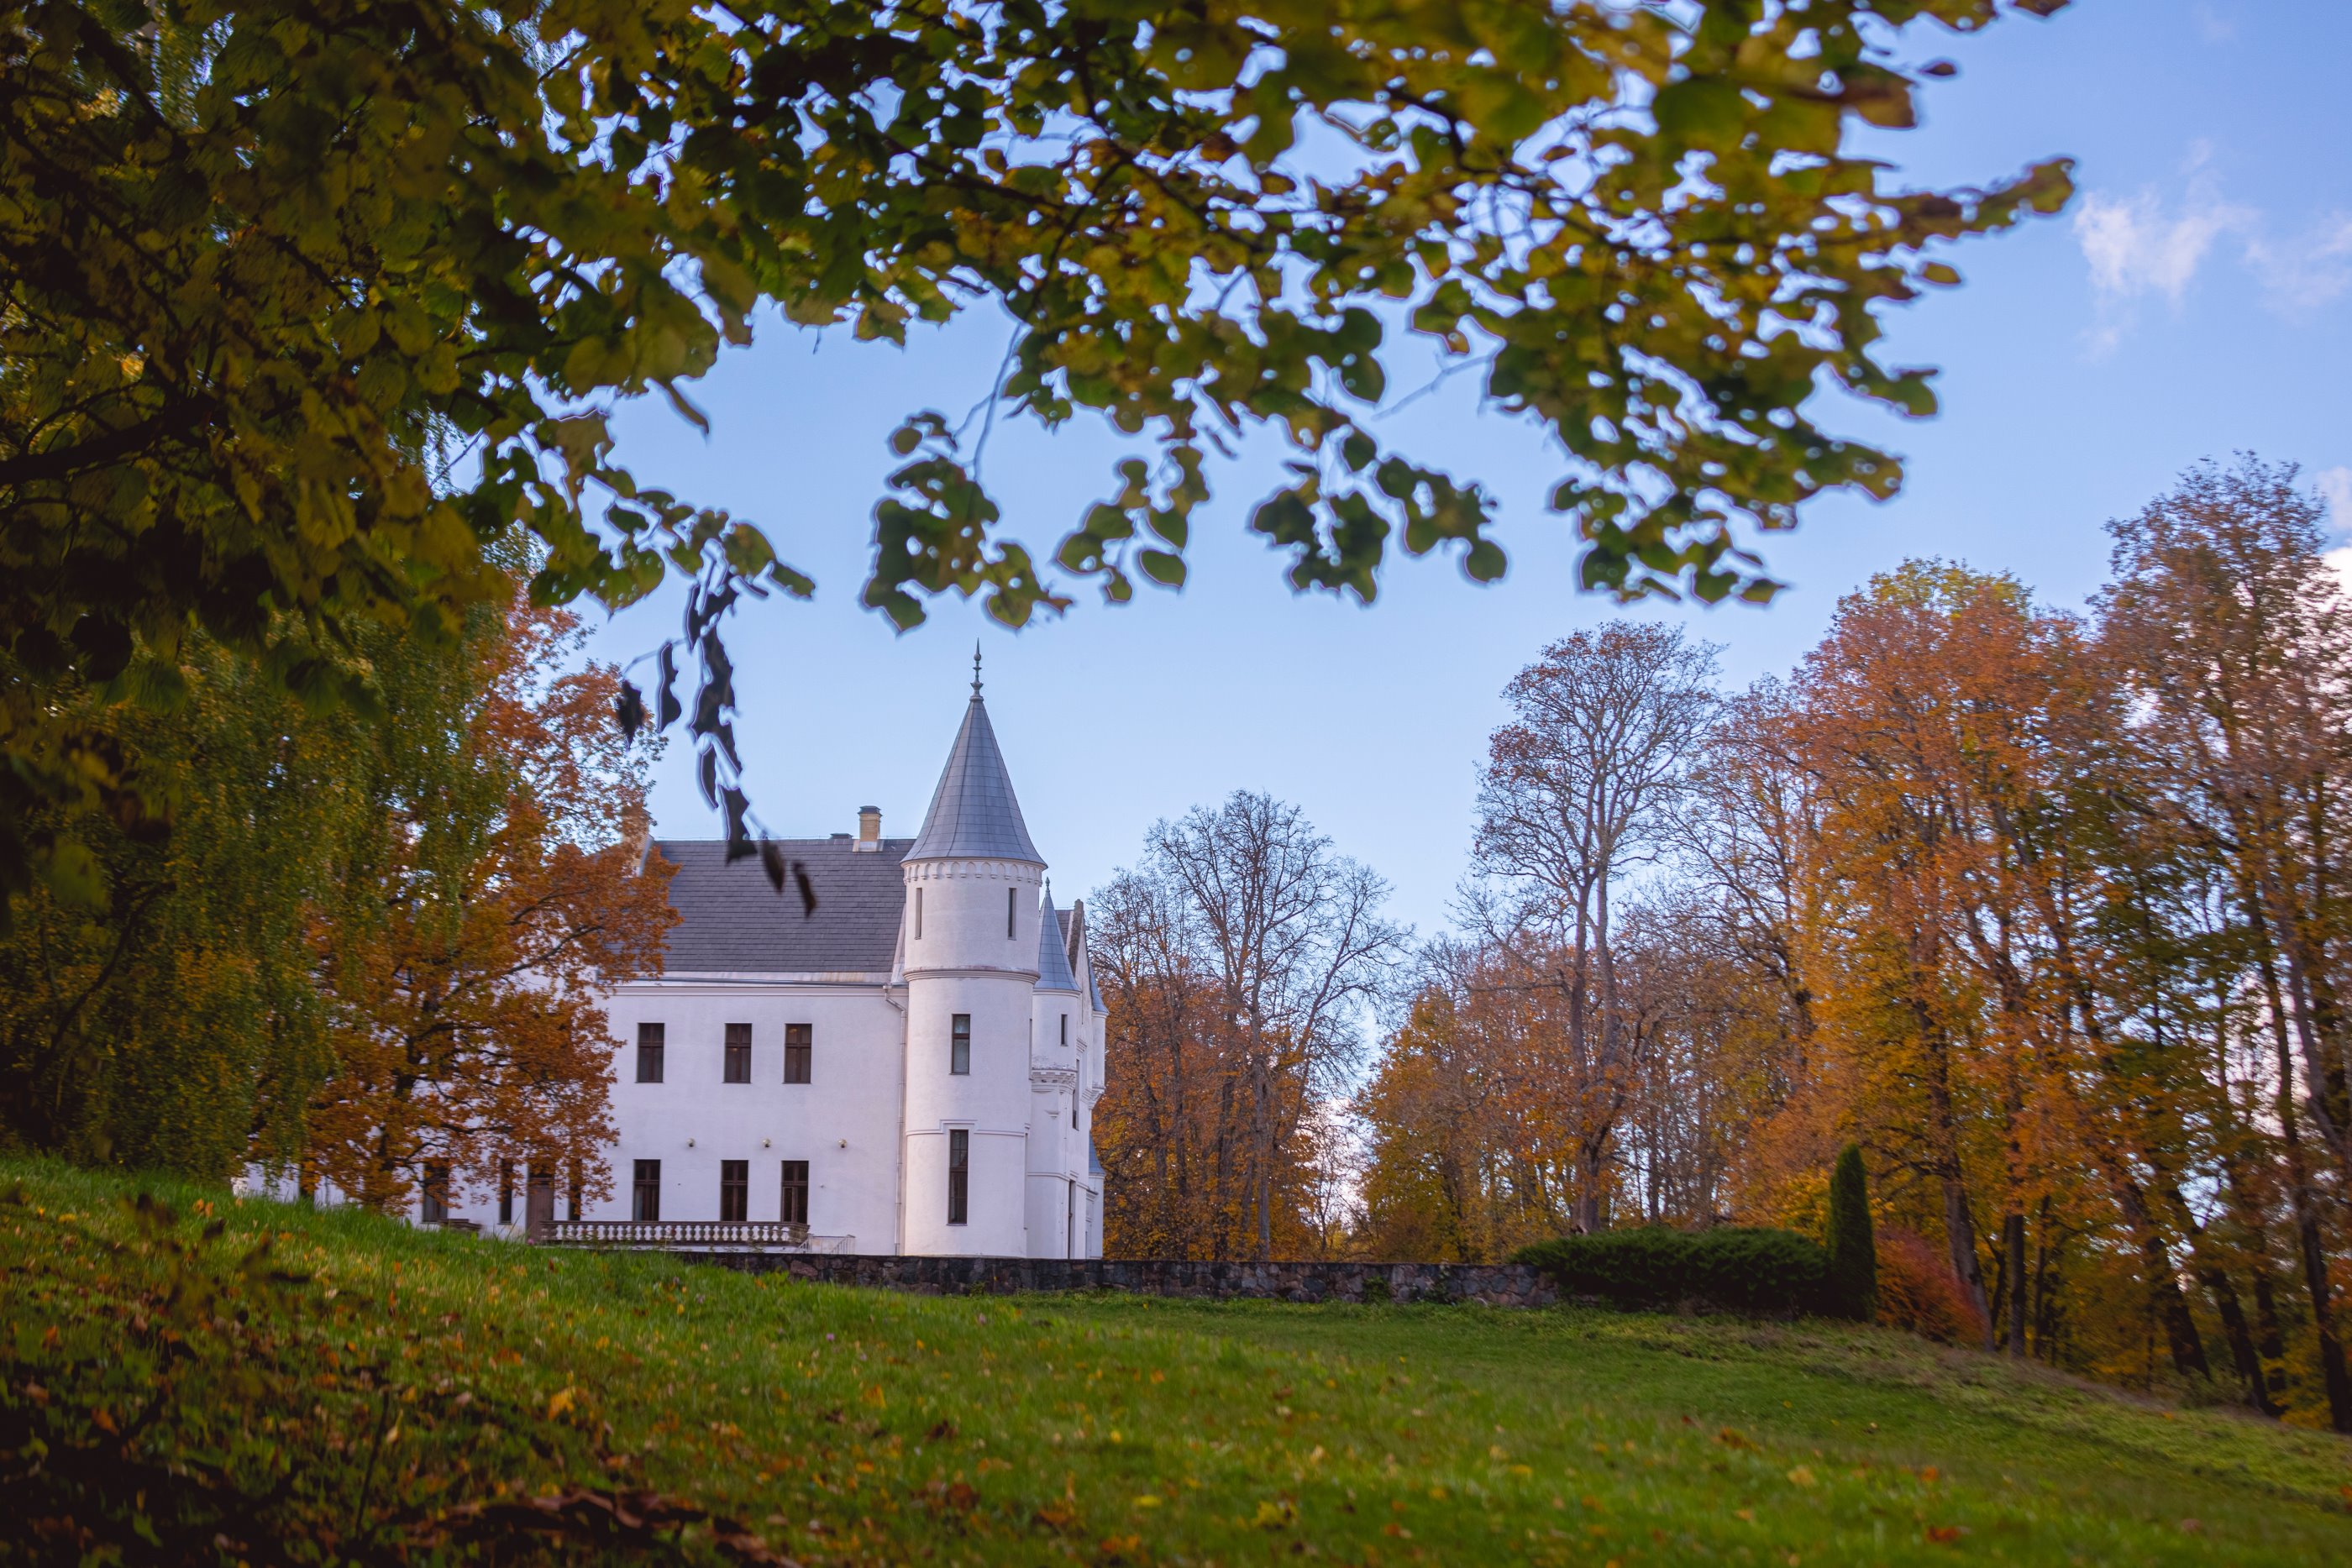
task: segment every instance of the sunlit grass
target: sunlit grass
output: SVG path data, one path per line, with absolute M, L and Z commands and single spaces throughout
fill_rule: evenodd
M 1463 1307 L 1292 1306 L 1110 1298 L 928 1298 L 795 1284 L 645 1255 L 557 1254 L 163 1186 L 193 1237 L 208 1201 L 226 1226 L 196 1265 L 225 1281 L 259 1237 L 275 1235 L 274 1262 L 311 1277 L 273 1292 L 240 1282 L 215 1317 L 269 1332 L 280 1370 L 245 1415 L 255 1469 L 299 1476 L 344 1551 L 471 1500 L 582 1487 L 649 1490 L 735 1520 L 803 1562 L 1254 1561 L 1310 1554 L 1348 1562 L 1726 1563 L 2352 1561 L 2352 1446 L 2212 1411 L 2172 1410 L 1881 1331 Z M 60 1399 L 120 1343 L 161 1262 L 123 1205 L 132 1185 L 44 1166 L 0 1166 L 23 1201 L 0 1207 L 12 1401 L 33 1381 Z M 358 1509 L 370 1453 L 383 1477 Z M 383 1448 L 384 1411 L 398 1411 L 400 1437 Z M 689 1531 L 688 1555 L 719 1550 Z

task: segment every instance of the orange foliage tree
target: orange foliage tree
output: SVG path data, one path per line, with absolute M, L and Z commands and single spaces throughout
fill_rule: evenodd
M 1685 766 L 1647 769 L 1643 716 L 1683 687 L 1669 662 L 1624 680 L 1643 639 L 1617 628 L 1550 648 L 1513 693 L 1545 698 L 1546 745 L 1524 712 L 1495 737 L 1466 942 L 1433 951 L 1357 1104 L 1368 1134 L 1361 1247 L 1489 1258 L 1533 1234 L 1601 1223 L 1751 1221 L 1819 1229 L 1832 1158 L 1849 1139 L 1864 1147 L 1879 1220 L 1933 1253 L 1906 1253 L 1909 1296 L 1956 1295 L 1913 1318 L 2014 1354 L 2132 1382 L 2224 1385 L 2257 1412 L 2352 1431 L 2341 1316 L 2352 1157 L 2352 601 L 2328 561 L 2323 507 L 2285 468 L 2200 465 L 2137 516 L 2115 524 L 2114 580 L 2085 616 L 2050 611 L 2014 580 L 1939 562 L 1912 562 L 1851 594 L 1794 674 L 1716 704 Z M 1610 789 L 1654 790 L 1664 830 L 1640 833 L 1630 797 Z
M 563 1174 L 580 1197 L 601 1197 L 609 1182 L 598 1153 L 613 1134 L 606 1112 L 612 1046 L 602 999 L 620 980 L 659 970 L 661 938 L 671 923 L 666 863 L 643 859 L 646 758 L 627 747 L 611 721 L 619 677 L 610 667 L 579 664 L 577 619 L 517 601 L 465 658 L 425 671 L 418 689 L 394 694 L 446 716 L 403 755 L 387 757 L 375 779 L 375 828 L 347 871 L 347 897 L 336 918 L 319 922 L 313 942 L 335 995 L 331 1071 L 309 1106 L 304 1172 L 374 1207 L 401 1207 L 428 1180 L 459 1191 L 525 1173 L 541 1181 Z
M 1092 951 L 1109 1013 L 1106 1094 L 1095 1112 L 1098 1150 L 1108 1176 L 1104 1242 L 1111 1255 L 1234 1258 L 1328 1250 L 1338 1241 L 1347 1145 L 1331 1120 L 1363 1047 L 1365 1007 L 1402 953 L 1406 934 L 1380 916 L 1387 885 L 1360 863 L 1338 854 L 1294 805 L 1240 790 L 1223 802 L 1153 826 L 1141 861 L 1090 900 Z

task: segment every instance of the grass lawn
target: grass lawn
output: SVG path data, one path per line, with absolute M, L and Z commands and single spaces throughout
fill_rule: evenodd
M 551 1253 L 148 1182 L 163 1210 L 129 1203 L 141 1186 L 46 1165 L 0 1163 L 0 1295 L 7 1334 L 0 1416 L 0 1561 L 383 1560 L 682 1557 L 686 1561 L 1244 1563 L 1268 1561 L 1644 1563 L 2352 1562 L 2352 1443 L 2211 1411 L 2175 1410 L 1871 1329 L 1467 1308 L 1213 1304 L 1119 1298 L 918 1298 L 742 1277 L 657 1257 Z

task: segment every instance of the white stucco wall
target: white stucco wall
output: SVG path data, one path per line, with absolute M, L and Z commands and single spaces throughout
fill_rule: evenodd
M 585 1219 L 629 1219 L 635 1160 L 661 1161 L 662 1220 L 718 1218 L 721 1160 L 749 1161 L 748 1219 L 780 1218 L 782 1161 L 804 1158 L 810 1165 L 809 1229 L 814 1237 L 854 1238 L 856 1251 L 884 1253 L 897 1250 L 898 1073 L 900 1070 L 900 1015 L 877 982 L 667 979 L 625 987 L 608 1005 L 616 1042 L 611 1110 L 618 1135 L 611 1151 L 612 1197 L 582 1211 Z M 664 1082 L 635 1082 L 637 1025 L 644 1020 L 667 1026 Z M 724 1027 L 733 1021 L 751 1024 L 751 1082 L 723 1082 Z M 811 1082 L 783 1083 L 785 1029 L 788 1022 L 812 1025 Z
M 903 962 L 908 998 L 904 1252 L 919 1255 L 1028 1256 L 1030 1251 L 1026 1188 L 1038 902 L 1043 867 L 1021 861 L 940 859 L 908 862 Z M 969 1200 L 965 1223 L 948 1223 L 950 1134 L 961 1128 L 969 1136 Z M 951 1072 L 952 1017 L 958 1013 L 971 1018 L 971 1071 L 963 1075 Z M 917 924 L 917 891 L 922 894 L 919 932 Z
M 584 1220 L 631 1219 L 635 1161 L 660 1161 L 662 1221 L 718 1219 L 722 1160 L 748 1162 L 747 1219 L 778 1220 L 783 1161 L 809 1163 L 811 1239 L 860 1253 L 1101 1257 L 1102 1191 L 1089 1161 L 1094 1105 L 1103 1084 L 1105 1020 L 1087 998 L 1083 953 L 1076 992 L 1036 988 L 1040 866 L 995 861 L 918 862 L 913 867 L 896 973 L 667 977 L 624 987 L 606 1002 L 611 1029 L 609 1197 L 583 1205 Z M 948 1132 L 958 1127 L 971 1134 L 968 1222 L 946 1224 Z M 636 1082 L 638 1025 L 665 1025 L 663 1082 Z M 783 1083 L 786 1024 L 811 1026 L 811 1082 Z M 497 1192 L 478 1186 L 459 1193 L 449 1215 L 499 1231 Z M 726 1025 L 751 1025 L 750 1082 L 724 1082 Z M 950 1072 L 950 1019 L 960 1011 L 972 1018 L 971 1073 Z M 255 1190 L 291 1189 L 290 1175 L 254 1171 Z M 527 1195 L 517 1173 L 511 1233 L 520 1235 Z M 924 934 L 914 936 L 912 887 L 925 889 Z M 1006 889 L 1014 897 L 1013 936 L 1005 936 Z M 555 1214 L 563 1218 L 568 1183 L 558 1178 Z

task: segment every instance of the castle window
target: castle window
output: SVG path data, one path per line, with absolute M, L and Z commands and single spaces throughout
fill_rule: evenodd
M 919 886 L 915 893 L 914 917 L 914 938 L 919 940 L 923 936 L 923 891 Z
M 971 1071 L 971 1018 L 969 1014 L 952 1014 L 951 1028 L 950 1073 L 956 1075 L 968 1075 Z
M 950 1129 L 949 1135 L 948 1209 L 947 1224 L 957 1225 L 967 1224 L 969 1183 L 969 1132 L 965 1129 Z
M 787 1024 L 785 1030 L 784 1066 L 783 1082 L 788 1084 L 805 1084 L 811 1082 L 812 1025 L 805 1023 Z
M 425 1163 L 421 1198 L 421 1218 L 424 1224 L 431 1226 L 444 1225 L 447 1220 L 450 1181 L 450 1166 L 445 1161 L 429 1161 Z
M 661 1165 L 659 1160 L 638 1159 L 634 1162 L 632 1219 L 638 1222 L 659 1222 Z
M 642 1083 L 660 1083 L 664 1078 L 664 1060 L 666 1049 L 666 1025 L 659 1022 L 643 1022 L 638 1025 L 635 1081 Z
M 566 1206 L 566 1218 L 576 1223 L 582 1218 L 583 1189 L 584 1175 L 582 1160 L 575 1156 L 569 1162 Z
M 1060 1015 L 1060 1044 L 1066 1048 L 1069 1044 L 1069 1016 L 1066 1013 Z
M 1018 892 L 1017 888 L 1008 888 L 1007 916 L 1007 938 L 1013 940 L 1016 936 L 1015 923 L 1017 907 Z
M 751 1024 L 747 1023 L 730 1023 L 725 1026 L 724 1046 L 723 1082 L 730 1083 L 749 1083 L 751 1080 Z
M 748 1160 L 721 1160 L 720 1165 L 719 1218 L 721 1222 L 743 1222 L 747 1217 L 748 1200 Z
M 499 1223 L 502 1226 L 511 1225 L 513 1221 L 514 1174 L 512 1160 L 501 1160 L 499 1167 Z
M 787 1224 L 804 1224 L 808 1223 L 809 1162 L 803 1160 L 786 1160 L 782 1162 L 782 1187 L 781 1219 Z

